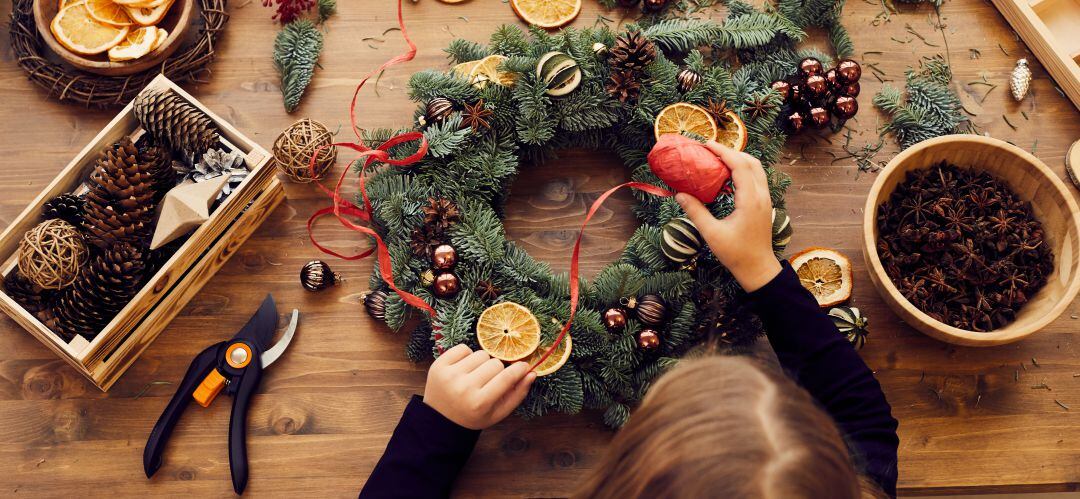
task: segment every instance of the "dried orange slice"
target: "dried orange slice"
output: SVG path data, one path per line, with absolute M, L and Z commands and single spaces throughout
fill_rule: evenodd
M 511 302 L 503 302 L 489 307 L 480 314 L 476 329 L 477 339 L 481 348 L 493 357 L 506 361 L 515 361 L 527 357 L 537 349 L 540 339 L 540 326 L 534 315 L 524 306 Z
M 130 29 L 126 26 L 120 27 L 112 26 L 98 22 L 91 17 L 85 3 L 81 1 L 70 5 L 59 11 L 49 26 L 54 36 L 64 47 L 73 52 L 84 55 L 93 55 L 103 53 L 119 43 L 128 35 Z
M 116 62 L 138 59 L 152 51 L 157 40 L 157 34 L 158 28 L 150 26 L 136 29 L 130 32 L 122 42 L 108 50 L 109 59 Z
M 717 124 L 708 111 L 696 105 L 685 103 L 675 103 L 664 108 L 658 115 L 654 123 L 654 132 L 657 139 L 666 134 L 689 132 L 708 140 L 716 140 L 719 130 Z
M 507 60 L 505 56 L 494 54 L 477 61 L 470 71 L 469 76 L 474 86 L 482 88 L 489 82 L 493 82 L 499 85 L 507 87 L 512 87 L 516 83 L 517 75 L 513 73 L 498 70 L 500 64 Z
M 154 7 L 142 7 L 125 5 L 124 8 L 131 19 L 136 23 L 142 26 L 148 26 L 155 25 L 163 19 L 172 5 L 172 0 L 167 1 Z
M 738 151 L 744 150 L 748 141 L 748 132 L 744 121 L 733 111 L 729 110 L 717 121 L 718 129 L 718 133 L 715 140 L 719 143 Z
M 568 360 L 572 351 L 572 342 L 570 334 L 568 332 L 561 342 L 547 359 L 541 364 L 535 367 L 534 371 L 538 377 L 549 375 L 559 370 Z M 546 352 L 551 347 L 551 343 L 540 345 L 529 357 L 526 361 L 530 366 L 536 363 Z
M 790 262 L 797 275 L 803 287 L 810 291 L 821 307 L 826 308 L 832 307 L 847 301 L 851 297 L 853 284 L 851 264 L 847 257 L 832 249 L 816 247 L 811 247 L 798 253 L 791 258 Z
M 95 20 L 102 23 L 114 26 L 131 26 L 133 22 L 123 7 L 115 3 L 111 0 L 86 0 L 86 7 L 91 17 Z
M 473 61 L 469 61 L 458 64 L 452 67 L 449 74 L 465 78 L 469 78 L 472 71 L 480 62 L 480 60 Z
M 516 15 L 528 24 L 543 28 L 558 28 L 574 20 L 580 12 L 582 5 L 582 0 L 510 0 L 510 4 Z
M 76 3 L 76 0 L 59 0 L 58 9 L 58 11 L 74 3 Z
M 169 34 L 166 29 L 158 28 L 157 31 L 157 35 L 154 43 L 152 47 L 151 46 L 151 51 L 156 50 L 162 46 L 167 39 Z

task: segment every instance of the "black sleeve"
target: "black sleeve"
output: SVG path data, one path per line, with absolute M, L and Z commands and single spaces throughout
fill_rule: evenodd
M 480 431 L 467 429 L 449 420 L 424 403 L 420 395 L 414 395 L 404 412 L 382 456 L 359 494 L 359 498 L 425 498 L 448 497 L 453 483 L 468 459 L 478 439 Z
M 852 446 L 857 464 L 862 465 L 864 473 L 879 484 L 888 495 L 895 497 L 897 476 L 898 422 L 891 416 L 891 408 L 872 372 L 808 291 L 802 287 L 795 273 L 786 261 L 781 273 L 765 286 L 750 294 L 751 305 L 763 322 L 768 338 L 781 364 L 832 416 Z

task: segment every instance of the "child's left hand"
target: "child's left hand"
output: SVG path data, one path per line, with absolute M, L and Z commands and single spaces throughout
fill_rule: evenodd
M 523 400 L 537 375 L 529 370 L 529 363 L 517 362 L 507 367 L 498 359 L 492 358 L 482 350 L 474 352 L 466 345 L 460 344 L 445 352 L 433 362 L 428 374 L 423 401 L 442 415 L 461 426 L 476 430 L 488 428 L 508 416 Z

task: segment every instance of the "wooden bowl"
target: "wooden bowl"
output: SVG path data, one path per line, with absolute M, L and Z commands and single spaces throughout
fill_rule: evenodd
M 181 46 L 191 23 L 192 13 L 194 9 L 194 0 L 175 0 L 163 19 L 156 26 L 167 30 L 169 35 L 162 45 L 148 54 L 135 60 L 115 62 L 109 60 L 106 53 L 89 56 L 77 54 L 67 49 L 55 39 L 49 26 L 59 10 L 60 0 L 34 0 L 33 6 L 36 26 L 41 37 L 49 48 L 66 62 L 82 70 L 107 76 L 122 76 L 137 73 L 159 65 Z
M 868 196 L 864 213 L 864 257 L 873 283 L 884 300 L 897 315 L 908 324 L 929 336 L 949 343 L 968 346 L 993 346 L 1017 341 L 1036 332 L 1053 321 L 1069 306 L 1080 290 L 1080 209 L 1065 185 L 1046 165 L 1028 152 L 1000 140 L 976 135 L 950 135 L 922 142 L 898 154 L 879 174 Z M 932 167 L 942 161 L 986 172 L 1005 182 L 1021 199 L 1030 202 L 1035 216 L 1043 224 L 1046 239 L 1053 249 L 1055 268 L 1048 281 L 1020 310 L 1015 321 L 1004 327 L 990 332 L 966 331 L 940 322 L 914 307 L 900 292 L 883 269 L 876 247 L 878 236 L 876 217 L 879 206 L 886 201 L 909 171 Z

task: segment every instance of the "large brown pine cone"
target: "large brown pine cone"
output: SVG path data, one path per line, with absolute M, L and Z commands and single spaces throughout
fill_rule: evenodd
M 610 48 L 609 64 L 615 70 L 634 72 L 642 71 L 656 59 L 657 51 L 655 44 L 644 36 L 640 30 L 629 30 L 617 37 L 614 47 Z
M 142 156 L 129 139 L 125 139 L 102 152 L 88 183 L 90 188 L 85 197 L 85 211 L 83 227 L 88 242 L 101 249 L 106 249 L 120 242 L 140 244 L 150 235 L 158 192 L 155 188 L 155 178 L 151 170 L 157 167 L 158 156 Z
M 13 268 L 8 275 L 4 277 L 3 284 L 4 292 L 29 312 L 36 315 L 40 310 L 48 308 L 49 292 L 36 286 L 20 274 L 17 268 Z
M 625 104 L 631 104 L 637 101 L 640 94 L 641 84 L 633 72 L 623 71 L 613 71 L 605 85 L 605 88 L 608 94 Z
M 210 118 L 200 110 L 169 89 L 146 89 L 135 98 L 133 105 L 134 114 L 140 123 L 158 142 L 182 154 L 189 163 L 193 163 L 207 151 L 219 144 L 220 138 L 218 129 Z
M 173 169 L 171 156 L 166 148 L 158 145 L 149 140 L 141 140 L 138 146 L 138 160 L 140 164 L 148 165 L 147 170 L 153 178 L 153 185 L 155 192 L 155 200 L 159 201 L 178 183 L 176 173 Z
M 130 300 L 139 290 L 144 272 L 143 253 L 136 247 L 125 243 L 121 243 L 95 257 L 83 271 L 73 285 L 61 291 L 54 307 L 54 311 L 59 329 L 68 335 L 78 334 L 90 339 L 97 335 Z

